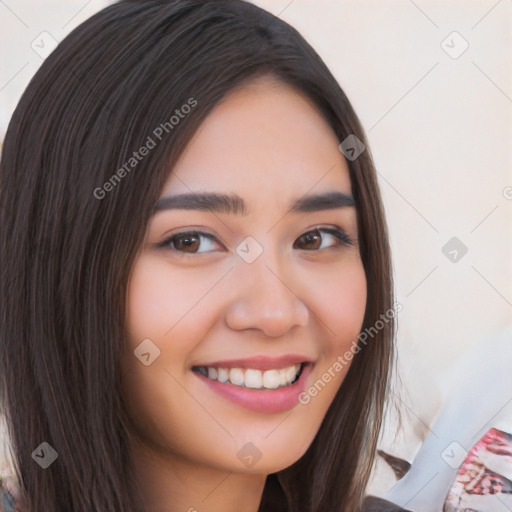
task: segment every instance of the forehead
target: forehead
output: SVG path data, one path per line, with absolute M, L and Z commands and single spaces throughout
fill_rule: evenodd
M 235 191 L 246 199 L 249 204 L 256 204 L 261 197 L 268 206 L 268 200 L 285 203 L 288 197 L 296 197 L 309 192 L 318 193 L 336 190 L 350 194 L 351 190 L 347 164 L 338 147 L 339 141 L 329 125 L 309 98 L 288 85 L 265 77 L 239 89 L 230 92 L 210 113 L 189 143 L 170 176 L 162 195 L 189 193 L 193 191 Z

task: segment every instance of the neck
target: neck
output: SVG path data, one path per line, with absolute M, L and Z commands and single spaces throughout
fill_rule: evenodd
M 154 450 L 138 443 L 132 446 L 132 450 L 138 481 L 141 487 L 147 509 L 156 512 L 258 512 L 267 475 L 237 473 L 201 464 L 175 455 Z

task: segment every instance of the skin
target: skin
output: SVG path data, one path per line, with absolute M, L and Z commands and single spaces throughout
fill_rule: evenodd
M 148 508 L 155 512 L 257 512 L 267 475 L 290 466 L 304 454 L 314 437 L 349 368 L 348 364 L 306 405 L 298 403 L 292 410 L 278 413 L 255 412 L 226 400 L 208 387 L 190 369 L 195 364 L 260 355 L 303 354 L 315 361 L 307 386 L 312 385 L 356 340 L 362 325 L 366 302 L 366 279 L 357 244 L 357 220 L 354 206 L 304 213 L 288 213 L 290 202 L 306 194 L 336 191 L 352 194 L 347 165 L 338 147 L 339 140 L 311 101 L 305 96 L 286 85 L 268 78 L 261 78 L 228 94 L 207 117 L 179 160 L 160 197 L 195 191 L 236 193 L 243 197 L 250 212 L 249 216 L 178 209 L 157 211 L 149 223 L 146 239 L 135 262 L 129 282 L 127 302 L 128 346 L 122 363 L 128 373 L 123 382 L 123 390 L 138 436 L 132 440 L 130 448 Z M 192 228 L 214 234 L 216 241 L 200 237 L 190 248 L 170 243 L 164 248 L 156 246 L 171 235 Z M 300 237 L 317 227 L 336 227 L 342 228 L 355 244 L 344 246 L 326 232 L 309 242 Z M 244 262 L 235 249 L 249 235 L 258 241 L 264 252 L 251 264 Z M 161 354 L 147 367 L 132 354 L 142 340 L 150 338 Z M 249 441 L 262 453 L 261 459 L 250 468 L 241 463 L 236 453 Z

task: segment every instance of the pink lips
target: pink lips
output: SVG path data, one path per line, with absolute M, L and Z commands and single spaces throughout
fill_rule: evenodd
M 228 383 L 222 383 L 195 372 L 193 373 L 213 391 L 235 404 L 257 412 L 268 413 L 277 413 L 289 410 L 296 406 L 300 403 L 298 397 L 305 390 L 307 380 L 311 372 L 313 364 L 308 363 L 304 365 L 301 374 L 296 382 L 288 386 L 272 390 L 252 389 Z M 305 362 L 304 358 L 300 359 L 287 357 L 271 359 L 267 357 L 240 360 L 220 361 L 206 366 L 230 368 L 236 367 L 243 368 L 251 368 L 264 370 L 289 366 Z

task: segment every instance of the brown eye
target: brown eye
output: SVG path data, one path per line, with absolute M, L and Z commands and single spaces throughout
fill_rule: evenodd
M 352 241 L 344 231 L 336 228 L 318 228 L 305 233 L 296 240 L 301 244 L 305 245 L 307 247 L 299 247 L 308 250 L 317 250 L 327 248 L 334 248 L 337 246 L 349 246 L 354 245 Z M 327 246 L 321 247 L 325 239 L 329 240 L 329 237 L 335 239 L 335 243 Z
M 196 252 L 200 244 L 199 239 L 200 237 L 195 234 L 180 234 L 182 235 L 177 235 L 173 237 L 172 242 L 175 249 L 178 250 L 188 252 Z
M 303 242 L 304 245 L 309 246 L 305 248 L 311 250 L 314 249 L 318 249 L 321 244 L 322 240 L 321 235 L 318 230 L 314 230 L 316 231 L 311 231 L 302 235 L 298 238 Z
M 208 233 L 194 231 L 190 232 L 184 232 L 175 234 L 169 237 L 157 245 L 177 253 L 190 254 L 199 254 L 205 252 L 211 252 L 212 245 L 214 245 L 215 237 Z

